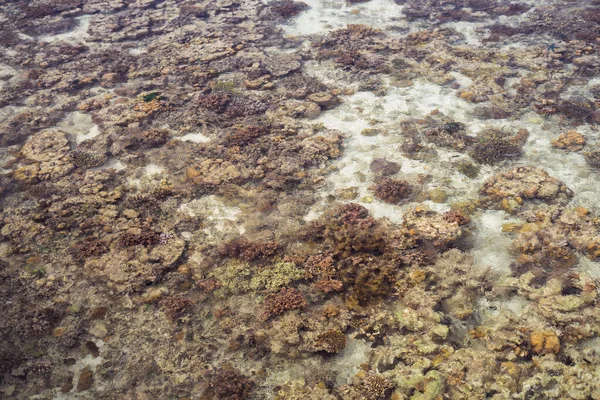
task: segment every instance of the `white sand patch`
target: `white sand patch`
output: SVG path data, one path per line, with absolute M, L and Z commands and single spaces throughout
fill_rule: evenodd
M 479 317 L 482 323 L 489 322 L 493 322 L 503 313 L 509 312 L 517 316 L 521 316 L 526 313 L 531 303 L 530 301 L 520 296 L 514 296 L 509 299 L 502 301 L 491 301 L 491 302 L 484 298 L 480 298 L 477 302 L 478 317 Z
M 12 80 L 18 75 L 18 71 L 15 69 L 11 67 L 6 65 L 0 64 L 0 90 L 1 92 L 6 85 L 6 84 Z
M 533 165 L 544 169 L 552 176 L 564 182 L 575 194 L 570 206 L 582 206 L 596 212 L 600 211 L 600 204 L 598 200 L 600 196 L 600 175 L 597 170 L 589 166 L 583 156 L 578 153 L 554 149 L 550 142 L 564 131 L 550 125 L 550 129 L 543 130 L 541 124 L 527 123 L 523 125 L 530 131 L 530 137 L 524 148 L 525 155 L 517 163 L 521 165 Z M 598 135 L 590 130 L 588 126 L 583 126 L 576 129 L 587 137 L 592 138 Z M 532 114 L 530 120 L 535 121 L 536 115 Z
M 136 47 L 128 50 L 128 53 L 133 56 L 137 56 L 148 52 L 146 47 Z
M 211 141 L 211 138 L 208 137 L 201 133 L 189 133 L 185 135 L 180 137 L 175 138 L 178 140 L 196 143 L 205 143 Z
M 209 222 L 208 227 L 204 229 L 205 233 L 211 236 L 233 231 L 243 234 L 246 230 L 238 221 L 241 211 L 239 207 L 227 206 L 215 195 L 210 195 L 181 204 L 178 211 L 186 214 L 192 217 L 201 217 Z
M 591 260 L 585 256 L 581 256 L 579 264 L 576 268 L 577 270 L 585 273 L 594 279 L 600 280 L 600 262 Z
M 337 373 L 337 385 L 342 385 L 350 383 L 355 375 L 360 371 L 360 365 L 368 362 L 369 356 L 369 352 L 371 348 L 371 344 L 364 340 L 354 339 L 350 339 L 344 349 L 339 355 L 332 359 L 331 363 L 327 363 L 327 366 Z
M 144 169 L 144 175 L 149 176 L 160 174 L 164 172 L 164 168 L 158 165 L 154 164 L 148 164 Z
M 456 22 L 450 22 L 440 25 L 445 28 L 451 28 L 455 30 L 460 34 L 464 35 L 464 39 L 465 43 L 471 46 L 476 47 L 481 46 L 481 42 L 482 36 L 477 30 L 482 27 L 489 24 L 492 21 L 478 22 L 473 22 L 460 21 Z
M 72 136 L 72 140 L 77 144 L 89 139 L 96 137 L 100 132 L 99 127 L 93 123 L 92 118 L 89 114 L 82 113 L 82 112 L 77 111 L 66 114 L 63 120 L 57 124 L 57 128 L 67 133 Z
M 457 84 L 460 85 L 460 88 L 466 88 L 472 85 L 473 84 L 473 80 L 467 76 L 455 71 L 452 71 L 448 73 L 455 78 Z
M 71 366 L 69 369 L 73 372 L 72 383 L 73 387 L 76 388 L 78 383 L 79 376 L 85 369 L 89 369 L 94 372 L 95 372 L 98 366 L 102 364 L 105 360 L 101 357 L 94 357 L 88 354 L 87 356 L 83 358 L 78 360 L 75 365 Z M 57 390 L 53 395 L 53 399 L 58 400 L 67 400 L 76 398 L 80 397 L 72 393 L 63 393 Z M 94 340 L 93 342 L 100 348 L 104 346 L 104 342 L 101 340 Z M 95 388 L 102 390 L 104 385 L 99 386 L 95 384 Z
M 515 222 L 515 220 L 510 218 L 508 214 L 503 211 L 486 211 L 473 218 L 473 222 L 476 227 L 474 239 L 473 248 L 470 253 L 474 258 L 475 264 L 484 267 L 489 267 L 493 270 L 505 274 L 510 273 L 510 264 L 514 259 L 510 251 L 513 240 L 508 234 L 502 232 L 502 225 L 509 222 Z
M 323 34 L 336 29 L 344 28 L 348 24 L 361 24 L 370 25 L 378 29 L 404 28 L 408 27 L 402 12 L 404 7 L 397 4 L 392 0 L 372 0 L 366 3 L 349 5 L 344 1 L 336 0 L 303 0 L 311 8 L 301 13 L 287 24 L 282 26 L 286 35 L 291 36 L 298 36 L 318 34 Z
M 7 106 L 0 108 L 0 122 L 4 122 L 18 114 L 26 109 L 25 107 L 10 106 Z
M 343 98 L 343 104 L 336 108 L 323 114 L 316 121 L 331 129 L 337 129 L 347 134 L 344 144 L 344 152 L 342 157 L 334 163 L 335 171 L 329 175 L 322 194 L 324 200 L 311 209 L 305 219 L 309 220 L 318 217 L 319 211 L 327 207 L 326 197 L 340 189 L 351 187 L 358 187 L 359 197 L 353 201 L 361 204 L 370 210 L 375 217 L 387 217 L 393 222 L 402 222 L 403 209 L 409 206 L 390 205 L 372 198 L 372 193 L 368 188 L 374 184 L 374 177 L 370 171 L 370 163 L 375 159 L 380 158 L 400 164 L 402 169 L 396 177 L 406 179 L 415 185 L 419 174 L 428 174 L 434 177 L 429 187 L 423 188 L 443 187 L 451 197 L 461 199 L 468 195 L 476 194 L 477 186 L 486 175 L 475 181 L 470 181 L 451 168 L 439 166 L 448 164 L 455 157 L 468 157 L 449 150 L 439 150 L 437 159 L 426 161 L 409 159 L 403 155 L 400 146 L 404 138 L 397 123 L 407 118 L 424 116 L 436 109 L 460 122 L 468 123 L 473 106 L 455 95 L 457 91 L 426 82 L 416 81 L 413 86 L 404 88 L 390 87 L 386 95 L 379 97 L 370 92 L 360 92 Z M 366 136 L 360 133 L 369 128 L 379 129 L 381 133 L 375 136 Z M 430 203 L 432 208 L 439 211 L 447 211 L 447 205 Z M 375 125 L 372 120 L 378 121 Z
M 97 169 L 114 169 L 117 171 L 123 170 L 127 168 L 128 167 L 119 160 L 117 159 L 112 158 L 114 159 L 110 159 L 101 166 L 97 167 Z
M 100 131 L 99 126 L 95 125 L 87 132 L 89 133 L 78 135 L 76 137 L 76 143 L 78 144 L 86 140 L 91 139 L 99 135 Z
M 78 25 L 71 31 L 60 34 L 54 35 L 44 35 L 39 38 L 40 41 L 48 42 L 63 41 L 71 43 L 77 43 L 86 42 L 86 40 L 89 35 L 87 33 L 92 16 L 90 15 L 86 15 L 74 18 L 78 21 Z

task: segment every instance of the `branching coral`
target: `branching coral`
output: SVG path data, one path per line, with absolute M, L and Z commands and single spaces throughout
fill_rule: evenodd
M 227 400 L 243 400 L 249 398 L 251 392 L 255 382 L 245 376 L 231 365 L 227 363 L 221 365 L 213 374 L 210 379 L 210 387 L 218 399 Z
M 181 317 L 186 310 L 190 308 L 192 304 L 190 300 L 179 296 L 169 296 L 161 301 L 161 306 L 164 308 L 167 315 L 171 320 L 176 320 Z
M 380 223 L 370 216 L 368 210 L 362 206 L 354 203 L 350 203 L 330 211 L 324 215 L 318 220 L 313 222 L 307 229 L 304 236 L 308 241 L 322 242 L 331 253 L 336 257 L 344 258 L 353 253 L 360 252 L 373 252 L 378 253 L 382 251 L 385 245 L 386 238 L 385 229 Z
M 144 231 L 140 232 L 129 232 L 125 233 L 119 237 L 119 244 L 124 247 L 137 246 L 135 245 L 151 246 L 155 245 L 159 243 L 159 234 L 155 232 L 149 231 Z
M 216 112 L 222 112 L 230 101 L 231 95 L 225 92 L 218 92 L 205 95 L 201 95 L 198 99 L 198 103 L 201 108 L 209 110 Z
M 93 238 L 87 238 L 84 240 L 79 242 L 74 246 L 73 251 L 74 257 L 79 260 L 84 261 L 89 257 L 98 256 L 108 251 L 108 248 L 105 243 L 101 240 Z
M 280 248 L 279 244 L 274 241 L 250 241 L 244 238 L 239 238 L 221 244 L 218 249 L 219 255 L 226 257 L 232 257 L 239 258 L 245 261 L 251 261 L 261 259 L 270 258 L 274 256 Z
M 299 290 L 292 288 L 284 288 L 278 293 L 269 295 L 265 298 L 263 306 L 264 310 L 260 317 L 265 321 L 273 317 L 284 313 L 290 310 L 304 308 L 308 304 Z
M 370 188 L 374 193 L 375 197 L 385 202 L 392 204 L 397 204 L 411 196 L 412 190 L 410 185 L 407 181 L 383 177 L 375 185 Z
M 354 400 L 364 399 L 365 400 L 380 400 L 389 399 L 391 396 L 395 385 L 390 380 L 379 374 L 371 372 L 360 372 L 355 378 L 353 384 L 349 385 L 344 385 L 337 389 L 338 393 L 345 399 Z
M 347 341 L 345 334 L 339 330 L 335 329 L 331 329 L 331 330 L 324 332 L 317 336 L 314 345 L 315 349 L 329 353 L 338 353 L 346 347 Z
M 275 13 L 279 15 L 284 18 L 289 18 L 295 16 L 309 7 L 307 4 L 303 2 L 294 1 L 290 0 L 279 0 L 270 3 L 270 9 Z
M 273 265 L 271 265 L 261 270 L 253 276 L 250 282 L 250 289 L 259 290 L 265 289 L 269 291 L 276 291 L 294 281 L 301 280 L 304 276 L 304 271 L 291 262 L 278 262 Z

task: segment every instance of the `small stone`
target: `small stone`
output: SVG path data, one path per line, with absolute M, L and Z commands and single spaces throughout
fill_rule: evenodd
M 60 390 L 62 393 L 66 393 L 70 392 L 73 388 L 73 385 L 71 381 L 67 382 L 61 386 Z
M 338 189 L 335 193 L 336 197 L 342 200 L 348 201 L 356 199 L 358 197 L 359 193 L 358 187 L 347 187 L 349 188 Z
M 140 214 L 136 211 L 131 209 L 126 209 L 123 211 L 123 215 L 127 218 L 130 219 L 134 219 L 138 217 L 139 215 Z
M 153 288 L 148 291 L 141 296 L 141 301 L 146 304 L 150 304 L 155 302 L 159 300 L 167 294 L 167 290 L 164 288 Z
M 314 93 L 308 96 L 307 99 L 317 104 L 323 108 L 328 108 L 334 106 L 337 102 L 337 98 L 331 94 L 327 92 L 317 92 L 319 93 Z
M 186 276 L 190 276 L 191 274 L 191 269 L 188 264 L 183 264 L 178 267 L 178 271 L 181 275 Z
M 387 176 L 395 174 L 400 171 L 401 167 L 399 163 L 388 161 L 383 158 L 377 158 L 372 161 L 370 165 L 370 169 L 374 174 L 382 176 Z
M 90 334 L 99 338 L 102 338 L 107 336 L 108 332 L 108 330 L 105 324 L 101 322 L 97 322 L 90 328 L 89 332 Z
M 321 112 L 320 108 L 317 104 L 313 103 L 307 103 L 304 112 L 304 117 L 309 119 L 313 119 L 319 116 Z
M 305 98 L 309 93 L 309 91 L 307 87 L 301 87 L 292 92 L 291 92 L 289 96 L 292 98 L 300 100 Z
M 255 90 L 260 88 L 263 84 L 265 82 L 261 79 L 257 79 L 255 80 L 246 80 L 244 81 L 244 85 L 247 89 L 251 90 Z
M 503 210 L 511 214 L 513 214 L 519 211 L 521 207 L 521 205 L 516 199 L 512 198 L 506 198 L 501 201 L 501 206 Z
M 449 330 L 448 326 L 440 324 L 434 326 L 431 330 L 432 334 L 442 339 L 446 339 L 447 335 L 448 337 Z
M 376 128 L 367 128 L 362 131 L 361 130 L 361 135 L 364 136 L 369 137 L 373 137 L 379 135 L 381 132 L 382 131 Z
M 560 341 L 558 337 L 555 333 L 548 331 L 539 331 L 531 333 L 530 337 L 530 341 L 533 351 L 538 354 L 557 354 L 560 350 Z
M 80 392 L 90 389 L 94 381 L 93 376 L 93 372 L 89 369 L 84 369 L 79 376 L 77 384 L 77 391 Z
M 447 193 L 442 189 L 440 188 L 436 188 L 429 191 L 429 199 L 435 203 L 444 203 L 447 201 L 448 197 Z

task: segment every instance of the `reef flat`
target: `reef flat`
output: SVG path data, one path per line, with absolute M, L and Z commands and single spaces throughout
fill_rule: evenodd
M 13 0 L 0 4 L 0 399 L 396 400 L 489 399 L 600 399 L 600 5 L 599 1 L 519 0 L 203 0 Z

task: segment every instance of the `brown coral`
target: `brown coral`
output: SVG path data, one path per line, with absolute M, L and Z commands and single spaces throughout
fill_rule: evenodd
M 206 95 L 202 95 L 198 98 L 198 102 L 201 108 L 209 110 L 216 112 L 222 112 L 229 101 L 230 101 L 231 95 L 227 93 L 223 92 L 218 92 Z
M 119 237 L 119 244 L 124 247 L 137 246 L 135 245 L 151 246 L 155 245 L 159 243 L 159 234 L 155 232 L 149 231 L 143 231 L 138 233 L 134 232 L 129 232 L 125 233 Z
M 343 284 L 341 281 L 334 279 L 321 279 L 313 284 L 313 287 L 322 292 L 325 293 L 340 292 L 343 288 Z
M 230 241 L 223 243 L 219 246 L 218 251 L 221 256 L 239 258 L 246 261 L 251 261 L 259 259 L 270 258 L 276 254 L 280 247 L 276 241 L 250 241 L 244 238 L 237 238 Z
M 400 171 L 401 167 L 399 163 L 388 161 L 382 158 L 377 158 L 372 161 L 370 165 L 370 169 L 374 174 L 382 176 L 386 176 L 395 174 Z
M 249 398 L 251 392 L 254 385 L 254 382 L 245 376 L 238 370 L 229 364 L 222 364 L 213 374 L 210 380 L 210 387 L 216 396 L 216 399 L 223 400 L 243 400 Z
M 495 164 L 501 161 L 521 156 L 521 148 L 526 142 L 528 135 L 528 130 L 521 130 L 512 136 L 510 133 L 495 129 L 490 129 L 479 134 L 478 142 L 473 147 L 470 154 L 473 159 L 482 164 Z
M 305 240 L 322 243 L 331 252 L 334 257 L 342 259 L 356 252 L 370 252 L 379 253 L 384 250 L 386 239 L 386 232 L 383 225 L 371 217 L 367 209 L 360 205 L 353 203 L 349 203 L 326 213 L 308 226 L 303 235 Z
M 379 374 L 372 372 L 360 372 L 356 376 L 352 385 L 346 385 L 342 386 L 337 389 L 343 399 L 362 400 L 380 400 L 389 399 L 394 388 L 394 384 L 390 380 Z
M 375 197 L 387 203 L 393 204 L 397 204 L 411 196 L 412 188 L 407 181 L 389 178 L 386 177 L 379 180 L 375 185 L 369 188 L 374 192 Z
M 337 329 L 332 329 L 317 336 L 314 346 L 318 351 L 324 351 L 328 353 L 338 353 L 346 347 L 347 341 L 346 337 L 344 333 Z
M 289 0 L 282 0 L 280 1 L 275 1 L 270 4 L 270 7 L 273 12 L 279 15 L 284 18 L 289 18 L 295 16 L 309 7 L 306 3 Z
M 458 211 L 450 211 L 443 214 L 444 221 L 449 222 L 454 222 L 458 224 L 460 226 L 468 224 L 470 221 L 470 217 Z
M 251 142 L 255 139 L 259 137 L 264 135 L 267 131 L 264 127 L 260 126 L 247 126 L 245 127 L 237 127 L 232 131 L 227 133 L 225 137 L 225 141 L 228 145 L 237 146 L 242 146 L 247 144 Z
M 162 308 L 164 308 L 167 315 L 171 320 L 177 320 L 186 310 L 190 308 L 192 304 L 190 300 L 179 296 L 170 296 L 161 301 Z
M 306 275 L 307 279 L 312 279 L 318 277 L 330 277 L 335 273 L 334 260 L 332 256 L 328 254 L 317 254 L 308 257 L 304 264 L 304 268 Z
M 87 168 L 91 168 L 99 166 L 103 164 L 107 159 L 106 155 L 85 151 L 79 150 L 75 150 L 70 154 L 73 164 L 79 167 Z
M 283 288 L 279 293 L 267 295 L 263 303 L 264 310 L 262 314 L 262 319 L 265 321 L 274 316 L 282 314 L 290 310 L 303 308 L 308 304 L 299 290 L 292 288 Z

